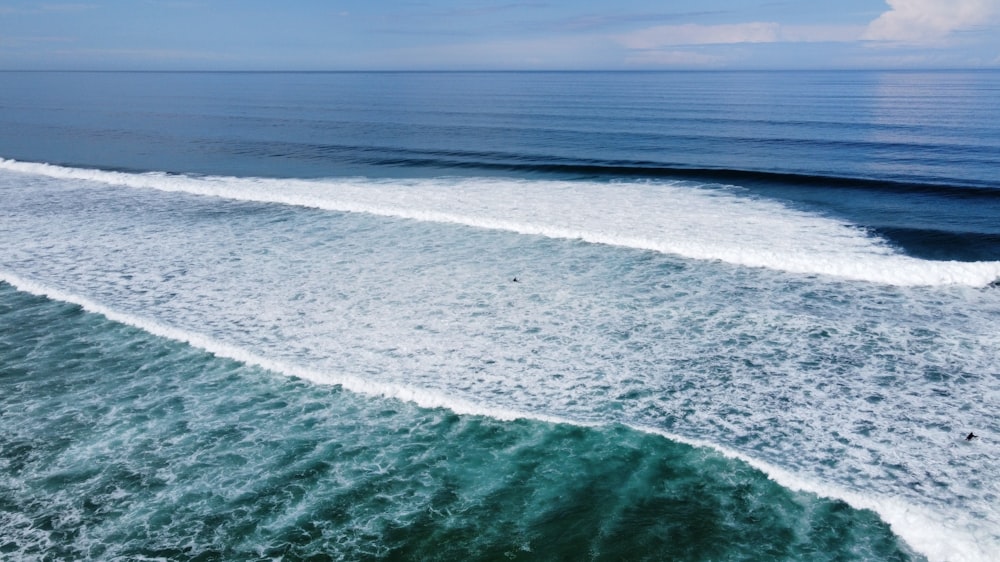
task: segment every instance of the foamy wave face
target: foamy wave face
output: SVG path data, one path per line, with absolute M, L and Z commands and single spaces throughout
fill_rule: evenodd
M 698 187 L 682 182 L 646 182 L 616 183 L 473 179 L 396 180 L 388 181 L 357 179 L 311 181 L 282 179 L 177 176 L 158 173 L 136 174 L 70 168 L 0 159 L 0 169 L 63 179 L 85 180 L 108 184 L 226 198 L 454 224 L 648 250 L 700 260 L 718 260 L 728 263 L 802 274 L 814 274 L 902 286 L 957 284 L 983 286 L 1000 279 L 1000 262 L 942 262 L 917 259 L 895 253 L 884 241 L 854 226 L 787 207 L 775 201 L 752 198 L 722 186 Z
M 124 189 L 99 182 L 0 172 L 4 218 L 0 223 L 2 277 L 29 289 L 81 304 L 152 332 L 293 375 L 370 392 L 504 418 L 520 415 L 585 423 L 625 423 L 738 453 L 787 484 L 843 498 L 878 511 L 906 541 L 938 560 L 987 560 L 1000 546 L 1000 485 L 992 475 L 998 447 L 996 348 L 1000 292 L 959 286 L 901 287 L 807 276 L 543 236 L 521 236 L 500 230 L 261 203 L 255 191 L 245 202 L 232 201 L 240 190 L 266 186 L 277 195 L 303 199 L 299 184 L 325 197 L 335 183 L 294 181 L 290 192 L 279 191 L 284 182 L 124 175 L 153 183 L 161 190 Z M 562 185 L 454 180 L 407 183 L 360 182 L 343 184 L 391 209 L 436 209 L 435 189 L 466 189 L 464 213 L 480 218 L 500 206 L 595 229 L 602 201 L 586 199 L 579 214 L 567 217 L 571 188 L 541 198 L 531 190 Z M 751 219 L 766 211 L 845 235 L 859 244 L 859 261 L 898 258 L 856 230 L 722 190 L 699 192 L 678 186 L 582 184 L 589 197 L 634 197 L 637 216 L 671 217 L 658 193 L 675 191 L 690 213 L 707 213 L 697 202 L 728 218 L 739 208 Z M 175 180 L 190 186 L 217 186 L 229 201 L 161 191 Z M 971 429 L 984 437 L 971 444 L 960 438 Z

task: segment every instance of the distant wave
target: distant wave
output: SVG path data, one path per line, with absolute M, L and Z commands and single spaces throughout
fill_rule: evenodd
M 621 178 L 686 179 L 711 182 L 729 182 L 742 185 L 754 182 L 874 190 L 898 193 L 923 193 L 944 195 L 950 197 L 1000 199 L 1000 186 L 991 184 L 897 181 L 864 177 L 849 177 L 817 174 L 675 165 L 662 162 L 635 160 L 601 160 L 569 158 L 554 156 L 466 150 L 437 150 L 388 147 L 269 142 L 265 143 L 242 142 L 238 153 L 269 157 L 320 159 L 351 155 L 354 161 L 375 166 L 414 168 L 461 169 L 510 172 L 515 174 L 534 173 L 600 178 Z M 881 144 L 871 143 L 870 149 L 884 148 Z M 989 165 L 993 161 L 984 159 L 978 164 Z
M 671 181 L 601 182 L 482 178 L 447 178 L 396 180 L 353 178 L 316 180 L 175 175 L 160 172 L 142 173 L 115 172 L 0 159 L 0 170 L 61 179 L 251 201 L 453 224 L 654 251 L 699 260 L 715 260 L 743 266 L 901 286 L 966 285 L 980 288 L 1000 280 L 1000 261 L 961 262 L 924 260 L 896 253 L 885 241 L 858 227 L 815 214 L 796 210 L 775 201 L 752 197 L 718 184 Z
M 730 182 L 740 184 L 758 182 L 876 190 L 900 193 L 925 193 L 945 195 L 950 197 L 1000 199 L 1000 189 L 986 186 L 952 185 L 928 183 L 902 182 L 864 178 L 716 168 L 704 168 L 669 166 L 657 163 L 637 161 L 516 163 L 498 161 L 437 158 L 402 158 L 398 159 L 380 158 L 368 162 L 372 164 L 391 166 L 480 169 L 523 173 L 532 172 L 593 177 L 623 177 L 685 179 L 714 182 Z

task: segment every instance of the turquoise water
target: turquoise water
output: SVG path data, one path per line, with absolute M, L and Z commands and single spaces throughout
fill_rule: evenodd
M 4 422 L 0 490 L 1 553 L 8 559 L 158 559 L 511 560 L 629 559 L 771 560 L 914 559 L 873 512 L 853 510 L 842 502 L 786 490 L 740 461 L 616 425 L 590 428 L 525 420 L 506 422 L 480 416 L 460 416 L 443 409 L 425 409 L 397 400 L 365 398 L 333 386 L 319 386 L 209 354 L 82 311 L 80 307 L 20 293 L 0 285 L 0 409 Z

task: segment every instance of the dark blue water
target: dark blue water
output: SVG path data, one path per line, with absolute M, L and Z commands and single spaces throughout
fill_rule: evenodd
M 1000 274 L 1000 72 L 454 73 L 5 73 L 0 76 L 0 553 L 13 559 L 728 560 L 990 560 L 1000 546 L 997 423 Z

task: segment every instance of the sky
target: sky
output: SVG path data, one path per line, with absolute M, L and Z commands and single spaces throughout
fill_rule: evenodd
M 527 0 L 427 0 L 96 0 L 76 2 L 0 0 L 0 70 L 556 70 L 1000 68 L 1000 0 L 802 0 L 770 1 L 722 0 Z

